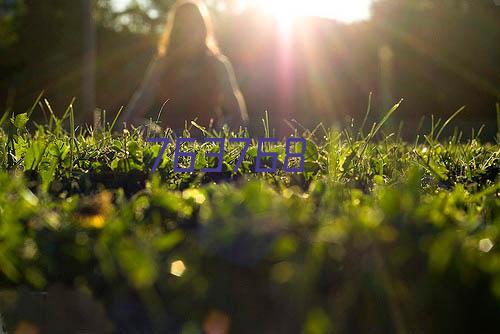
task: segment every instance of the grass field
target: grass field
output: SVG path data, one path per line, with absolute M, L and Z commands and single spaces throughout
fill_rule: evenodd
M 51 115 L 48 124 L 32 124 L 29 120 L 39 101 L 31 109 L 14 117 L 7 113 L 0 122 L 0 284 L 4 318 L 10 329 L 22 322 L 46 329 L 47 306 L 43 312 L 25 311 L 41 305 L 25 302 L 40 292 L 76 291 L 92 301 L 78 308 L 90 319 L 80 326 L 94 326 L 89 332 L 166 333 L 216 333 L 209 328 L 231 327 L 231 333 L 460 333 L 495 331 L 500 304 L 500 144 L 480 142 L 478 134 L 443 137 L 445 127 L 453 127 L 453 117 L 444 122 L 434 122 L 432 129 L 412 142 L 404 142 L 397 133 L 384 131 L 384 124 L 397 109 L 397 105 L 372 126 L 361 123 L 341 131 L 320 126 L 310 131 L 297 127 L 294 136 L 307 138 L 305 173 L 252 173 L 257 149 L 254 141 L 238 174 L 231 172 L 239 153 L 237 147 L 227 147 L 223 174 L 173 173 L 173 146 L 169 146 L 157 172 L 150 172 L 161 145 L 146 143 L 144 137 L 162 136 L 149 127 L 118 131 L 116 118 L 97 129 L 76 127 L 71 106 L 58 118 L 45 101 L 44 108 Z M 211 130 L 192 124 L 183 136 L 224 137 L 251 137 L 247 130 Z M 197 169 L 211 162 L 202 153 L 216 148 L 204 143 L 195 145 Z M 57 323 L 63 333 L 81 325 L 70 320 Z M 283 162 L 284 142 L 268 149 L 278 151 Z M 268 122 L 263 121 L 266 138 L 273 132 Z

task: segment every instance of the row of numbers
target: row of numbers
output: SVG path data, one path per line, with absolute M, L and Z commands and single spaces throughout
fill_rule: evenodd
M 304 171 L 304 165 L 306 149 L 306 140 L 303 138 L 297 138 L 293 137 L 287 139 L 286 144 L 285 157 L 283 170 L 288 173 L 298 173 Z M 260 173 L 273 173 L 277 171 L 278 156 L 278 152 L 268 152 L 264 151 L 264 143 L 277 144 L 279 139 L 273 138 L 262 138 L 258 140 L 256 161 L 255 166 L 255 172 Z M 182 143 L 193 143 L 197 140 L 193 138 L 180 138 L 176 140 L 174 155 L 174 172 L 185 173 L 195 172 L 195 167 L 196 153 L 180 151 Z M 206 138 L 203 143 L 214 143 L 219 145 L 219 152 L 205 152 L 205 157 L 210 158 L 216 158 L 218 163 L 216 167 L 212 168 L 202 168 L 200 172 L 211 173 L 220 173 L 223 169 L 223 165 L 225 141 L 224 138 Z M 243 148 L 232 172 L 237 173 L 247 154 L 252 142 L 250 138 L 230 138 L 228 143 L 243 143 Z M 154 174 L 160 164 L 166 149 L 170 142 L 168 138 L 147 138 L 147 142 L 163 144 L 151 170 Z M 190 165 L 186 168 L 179 167 L 179 157 L 186 157 L 190 158 Z M 295 158 L 300 161 L 299 167 L 290 167 L 290 160 Z M 271 167 L 263 167 L 262 159 L 268 158 L 271 163 Z M 293 145 L 301 144 L 301 149 L 299 153 L 291 150 Z

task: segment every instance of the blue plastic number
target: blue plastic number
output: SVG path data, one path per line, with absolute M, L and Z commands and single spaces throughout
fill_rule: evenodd
M 241 143 L 241 142 L 245 144 L 238 160 L 233 171 L 235 173 L 237 173 L 246 155 L 251 144 L 251 139 L 249 138 L 230 138 L 229 141 L 231 143 Z
M 286 155 L 284 163 L 284 171 L 288 173 L 299 173 L 304 171 L 304 163 L 306 150 L 306 146 L 307 142 L 304 138 L 288 138 L 286 144 Z M 300 158 L 300 167 L 296 168 L 289 168 L 289 162 L 290 158 Z M 296 142 L 295 146 L 296 148 L 297 143 L 301 143 L 301 153 L 295 153 L 291 152 L 291 146 L 292 142 Z
M 223 161 L 224 149 L 224 138 L 206 138 L 204 142 L 208 142 L 219 143 L 219 151 L 215 153 L 211 152 L 206 152 L 205 155 L 207 158 L 213 157 L 218 159 L 218 163 L 217 167 L 213 168 L 202 168 L 201 171 L 207 173 L 211 173 L 215 172 L 218 173 L 222 172 Z
M 162 147 L 155 161 L 152 169 L 152 173 L 155 173 L 162 159 L 168 144 L 170 143 L 170 140 L 166 138 L 147 138 L 146 141 L 152 143 L 163 143 Z
M 273 143 L 277 143 L 279 139 L 275 138 L 262 138 L 258 140 L 258 147 L 256 161 L 256 170 L 254 170 L 258 173 L 267 172 L 272 173 L 276 172 L 277 168 L 278 154 L 277 152 L 263 152 L 263 146 L 264 142 Z M 266 157 L 271 159 L 271 168 L 261 168 L 262 161 L 261 160 Z
M 176 141 L 175 151 L 174 158 L 174 172 L 179 172 L 183 173 L 190 172 L 194 172 L 195 170 L 195 164 L 196 154 L 193 152 L 184 152 L 180 151 L 181 145 L 183 143 L 194 143 L 196 140 L 193 138 L 178 138 Z M 182 168 L 178 166 L 179 156 L 190 157 L 190 164 L 188 168 Z

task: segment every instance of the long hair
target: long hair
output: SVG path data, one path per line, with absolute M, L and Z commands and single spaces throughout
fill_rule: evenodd
M 182 22 L 177 22 L 176 17 L 177 11 L 184 6 L 192 6 L 200 15 L 205 35 L 205 43 L 206 49 L 215 55 L 220 55 L 220 53 L 215 37 L 211 18 L 208 9 L 204 3 L 198 0 L 178 0 L 172 7 L 168 13 L 165 26 L 164 31 L 159 41 L 157 51 L 159 56 L 165 56 L 173 46 L 172 39 L 173 41 L 172 35 L 174 28 L 177 24 L 182 24 Z

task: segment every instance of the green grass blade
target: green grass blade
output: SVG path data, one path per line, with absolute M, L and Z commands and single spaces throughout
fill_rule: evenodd
M 496 106 L 497 125 L 497 142 L 500 143 L 500 103 L 497 103 Z
M 44 93 L 44 91 L 41 91 L 41 92 L 35 100 L 35 101 L 30 108 L 27 113 L 29 118 L 34 111 L 37 105 L 41 99 Z
M 437 134 L 435 138 L 435 141 L 438 141 L 441 134 L 448 124 L 466 108 L 467 107 L 463 106 L 457 110 L 452 116 L 450 116 L 442 126 Z
M 61 121 L 64 121 L 68 115 L 73 106 L 73 105 L 75 101 L 75 97 L 73 97 L 71 101 L 65 111 L 65 113 L 64 113 L 62 118 Z
M 6 119 L 7 119 L 10 112 L 10 108 L 8 108 L 4 113 L 1 119 L 0 120 L 0 126 L 2 126 Z
M 121 114 L 124 108 L 125 107 L 121 106 L 111 125 L 109 131 L 112 132 L 112 129 L 113 131 L 115 125 Z
M 367 109 L 365 114 L 364 119 L 362 123 L 359 131 L 362 138 L 364 136 L 363 133 L 364 129 L 366 125 L 367 120 L 371 111 L 372 99 L 372 92 L 370 92 L 368 102 Z

